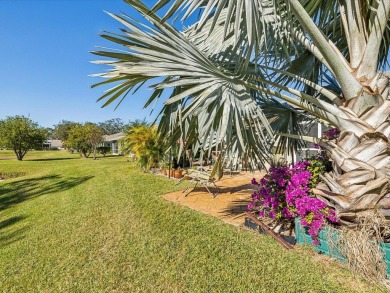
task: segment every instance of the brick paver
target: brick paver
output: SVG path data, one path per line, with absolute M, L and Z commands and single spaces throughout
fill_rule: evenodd
M 217 217 L 228 223 L 236 226 L 240 226 L 244 224 L 244 213 L 251 198 L 253 187 L 251 184 L 251 179 L 255 177 L 258 181 L 266 173 L 257 171 L 255 172 L 242 172 L 230 175 L 229 174 L 225 175 L 216 183 L 220 188 L 220 192 L 215 199 L 208 193 L 205 187 L 199 186 L 185 197 L 182 191 L 175 192 L 163 195 L 164 198 L 175 203 L 189 207 L 193 209 L 212 216 Z M 210 190 L 213 190 L 210 185 Z

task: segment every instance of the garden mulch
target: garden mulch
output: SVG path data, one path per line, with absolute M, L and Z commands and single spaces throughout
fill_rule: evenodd
M 183 191 L 179 191 L 163 195 L 164 198 L 175 203 L 186 206 L 203 213 L 219 218 L 225 222 L 237 226 L 243 226 L 245 219 L 245 213 L 248 204 L 251 200 L 251 195 L 254 189 L 251 183 L 252 178 L 256 178 L 258 180 L 264 176 L 266 172 L 255 171 L 257 172 L 248 172 L 243 171 L 239 172 L 226 173 L 216 184 L 220 189 L 218 194 L 214 199 L 204 186 L 198 186 L 186 196 Z M 213 192 L 215 192 L 215 188 L 209 185 L 209 189 Z

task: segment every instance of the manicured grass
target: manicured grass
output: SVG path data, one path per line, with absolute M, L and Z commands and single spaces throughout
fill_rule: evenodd
M 166 201 L 160 195 L 174 190 L 174 183 L 164 178 L 142 173 L 124 157 L 110 157 L 97 160 L 79 159 L 78 155 L 65 152 L 32 152 L 27 154 L 25 161 L 1 160 L 13 156 L 8 151 L 0 151 L 0 172 L 26 172 L 25 176 L 10 179 L 0 182 L 0 289 L 5 292 L 107 292 L 111 291 L 120 292 L 335 292 L 374 291 L 378 290 L 355 278 L 346 270 L 332 262 L 327 263 L 313 259 L 313 254 L 306 251 L 286 251 L 270 238 L 226 224 L 216 219 Z

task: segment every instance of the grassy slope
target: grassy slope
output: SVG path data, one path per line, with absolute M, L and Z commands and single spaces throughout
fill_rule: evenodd
M 185 292 L 223 292 L 299 292 L 351 292 L 358 289 L 365 291 L 369 289 L 363 282 L 354 279 L 347 271 L 330 264 L 314 261 L 309 253 L 285 250 L 270 238 L 228 225 L 218 220 L 163 200 L 159 195 L 174 190 L 173 183 L 167 179 L 141 173 L 124 158 L 106 158 L 99 160 L 80 159 L 75 155 L 64 152 L 36 152 L 27 155 L 24 162 L 13 160 L 0 160 L 0 172 L 21 171 L 27 172 L 26 176 L 0 182 L 0 288 L 5 292 L 59 291 L 86 292 L 120 291 L 131 292 Z M 0 158 L 11 157 L 9 152 L 0 151 Z

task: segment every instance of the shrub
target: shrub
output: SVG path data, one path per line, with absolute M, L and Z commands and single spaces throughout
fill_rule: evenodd
M 336 223 L 339 221 L 336 217 L 334 210 L 329 208 L 326 204 L 312 193 L 311 189 L 317 185 L 320 179 L 320 175 L 326 171 L 326 161 L 321 160 L 317 157 L 312 157 L 311 159 L 300 162 L 291 167 L 285 166 L 275 167 L 271 167 L 266 175 L 258 182 L 252 178 L 252 183 L 259 188 L 252 195 L 252 201 L 248 206 L 248 210 L 253 211 L 257 211 L 260 217 L 268 217 L 277 221 L 288 221 L 292 222 L 296 217 L 300 217 L 300 221 L 303 227 L 308 227 L 308 231 L 313 240 L 313 244 L 319 244 L 318 239 L 318 235 L 319 231 L 325 222 Z
M 109 146 L 100 146 L 102 147 L 97 147 L 96 149 L 98 153 L 99 154 L 104 156 L 109 153 L 111 152 L 111 147 Z
M 159 136 L 156 127 L 142 124 L 130 128 L 125 132 L 126 136 L 120 141 L 123 145 L 121 150 L 126 153 L 133 153 L 136 155 L 139 166 L 145 171 L 149 171 L 150 170 L 157 165 L 158 165 L 159 159 L 163 157 L 164 151 L 163 153 L 164 147 L 163 142 Z
M 53 151 L 59 151 L 61 150 L 57 147 L 50 147 L 50 150 Z

